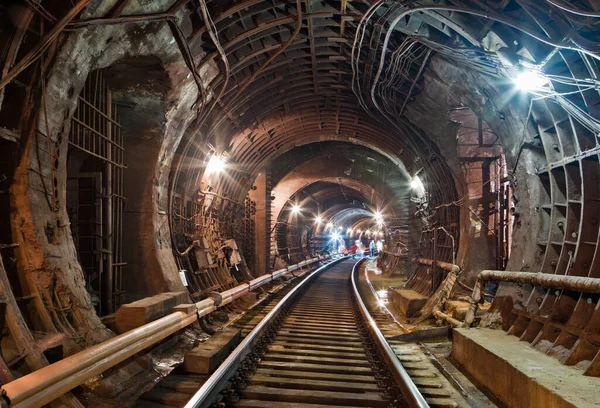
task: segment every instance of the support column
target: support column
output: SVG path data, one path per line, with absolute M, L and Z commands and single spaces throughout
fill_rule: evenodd
M 112 181 L 113 177 L 112 170 L 113 165 L 111 162 L 113 158 L 112 129 L 112 123 L 108 120 L 106 121 L 106 157 L 105 168 L 103 176 L 104 189 L 103 204 L 103 226 L 102 230 L 103 244 L 103 266 L 104 276 L 102 276 L 102 296 L 101 300 L 102 311 L 102 315 L 107 315 L 114 312 L 113 297 L 113 199 L 113 188 Z M 111 93 L 108 89 L 106 101 L 108 118 L 112 118 L 112 102 Z

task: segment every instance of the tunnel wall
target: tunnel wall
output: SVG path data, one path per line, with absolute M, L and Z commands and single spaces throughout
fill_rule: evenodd
M 77 98 L 89 72 L 107 67 L 125 57 L 154 56 L 160 60 L 170 81 L 164 95 L 164 110 L 160 128 L 154 130 L 154 147 L 132 155 L 130 165 L 144 190 L 139 191 L 139 207 L 132 199 L 132 209 L 141 209 L 140 235 L 136 237 L 138 246 L 129 249 L 137 250 L 133 273 L 141 283 L 138 295 L 159 293 L 165 290 L 183 290 L 172 255 L 167 213 L 168 205 L 167 187 L 171 161 L 176 148 L 187 126 L 196 114 L 191 108 L 196 99 L 197 89 L 182 60 L 172 35 L 166 25 L 158 23 L 135 26 L 119 25 L 78 30 L 70 35 L 57 55 L 45 86 L 45 94 L 41 96 L 44 106 L 36 104 L 25 110 L 22 122 L 31 124 L 22 134 L 23 149 L 10 191 L 11 197 L 13 239 L 18 245 L 15 251 L 18 261 L 19 276 L 26 290 L 41 301 L 36 302 L 36 313 L 41 317 L 42 327 L 29 328 L 52 332 L 63 325 L 48 309 L 50 300 L 57 296 L 70 307 L 68 315 L 78 347 L 83 347 L 103 340 L 112 335 L 98 319 L 90 302 L 71 236 L 65 202 L 66 160 L 68 145 L 69 122 L 75 108 Z M 131 2 L 127 8 L 128 12 L 158 10 L 171 2 L 161 1 L 142 7 L 136 2 Z M 92 6 L 86 11 L 86 17 L 105 14 L 115 2 L 103 2 Z M 48 195 L 44 190 L 53 185 L 52 192 Z M 56 204 L 56 212 L 48 203 Z M 129 148 L 136 149 L 135 143 Z
M 539 153 L 528 149 L 520 150 L 522 143 L 530 138 L 533 130 L 525 125 L 526 121 L 527 108 L 516 101 L 507 104 L 509 90 L 502 89 L 499 81 L 448 61 L 439 56 L 434 56 L 424 76 L 424 86 L 422 92 L 414 103 L 409 104 L 406 113 L 407 117 L 435 140 L 455 177 L 459 198 L 469 193 L 458 158 L 456 133 L 459 127 L 449 117 L 450 109 L 465 105 L 470 108 L 487 122 L 494 133 L 498 136 L 505 153 L 508 169 L 515 169 L 512 179 L 518 182 L 512 185 L 519 200 L 519 222 L 515 224 L 512 253 L 507 269 L 533 268 L 541 262 L 535 241 L 530 238 L 536 236 L 542 227 L 535 205 L 539 191 L 536 169 L 540 164 Z M 472 284 L 481 268 L 478 249 L 470 245 L 469 239 L 471 226 L 468 208 L 460 207 L 461 235 L 457 261 L 465 269 L 466 281 Z M 435 121 L 428 119 L 430 112 L 440 112 L 440 119 Z

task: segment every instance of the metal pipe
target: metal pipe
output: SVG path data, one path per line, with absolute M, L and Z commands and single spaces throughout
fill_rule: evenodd
M 432 314 L 436 318 L 446 322 L 455 327 L 463 327 L 463 322 L 460 321 L 450 316 L 438 309 L 435 309 Z
M 421 408 L 430 407 L 398 359 L 396 355 L 381 332 L 365 305 L 359 293 L 356 281 L 356 273 L 359 265 L 364 261 L 364 257 L 354 265 L 351 274 L 351 280 L 354 296 L 357 302 L 359 310 L 366 322 L 366 325 L 371 333 L 389 367 L 392 367 L 392 372 L 407 404 L 412 408 L 416 407 Z
M 190 324 L 197 319 L 196 313 L 191 313 L 193 320 L 189 322 L 190 316 L 180 312 L 176 312 L 163 317 L 157 320 L 89 348 L 50 365 L 42 368 L 2 386 L 13 406 L 28 401 L 38 401 L 37 393 L 44 395 L 39 404 L 25 404 L 29 406 L 40 406 L 51 401 L 95 375 L 94 373 L 84 378 L 78 374 L 100 363 L 106 369 L 115 365 L 133 354 L 120 358 L 119 350 L 124 349 L 136 344 L 146 337 L 164 334 L 163 338 Z
M 594 278 L 529 272 L 488 270 L 484 270 L 479 274 L 471 297 L 472 299 L 469 309 L 465 318 L 464 327 L 470 327 L 475 317 L 480 302 L 484 292 L 485 284 L 490 281 L 501 282 L 511 282 L 523 284 L 528 284 L 553 289 L 563 289 L 586 293 L 600 293 L 600 278 Z
M 113 240 L 113 172 L 113 165 L 109 162 L 113 160 L 113 149 L 112 145 L 113 141 L 111 123 L 105 121 L 106 127 L 106 155 L 107 161 L 104 166 L 103 182 L 104 184 L 103 209 L 103 228 L 102 232 L 103 250 L 103 267 L 104 275 L 102 279 L 101 298 L 103 315 L 108 315 L 114 313 L 113 296 L 114 279 L 113 268 L 113 253 L 114 249 Z M 106 101 L 107 116 L 112 117 L 112 95 L 110 90 L 107 90 Z
M 36 45 L 8 72 L 0 79 L 0 89 L 4 88 L 9 83 L 15 78 L 46 51 L 56 39 L 63 30 L 88 4 L 92 0 L 80 0 L 60 21 L 53 26 L 40 42 Z
M 453 272 L 456 273 L 460 272 L 460 266 L 450 263 L 438 261 L 430 260 L 432 259 L 423 258 L 417 257 L 419 258 L 413 258 L 414 263 L 426 266 L 433 266 L 435 261 L 435 266 L 449 272 Z
M 24 407 L 39 407 L 48 403 L 81 384 L 90 378 L 108 369 L 161 340 L 195 322 L 199 318 L 215 311 L 218 307 L 228 303 L 248 292 L 251 287 L 248 283 L 244 283 L 220 294 L 223 300 L 218 306 L 213 298 L 208 298 L 189 306 L 192 311 L 188 312 L 177 311 L 161 318 L 81 351 L 55 363 L 49 365 L 13 381 L 3 385 L 1 391 L 5 391 L 13 406 Z M 276 278 L 273 274 L 265 274 L 261 279 L 260 284 L 256 281 L 252 288 L 256 288 Z M 327 258 L 322 257 L 309 260 L 305 264 L 310 264 Z M 290 271 L 283 270 L 279 276 Z

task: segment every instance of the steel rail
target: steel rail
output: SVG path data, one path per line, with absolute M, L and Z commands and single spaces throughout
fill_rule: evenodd
M 322 266 L 314 271 L 299 284 L 296 286 L 284 297 L 275 306 L 229 355 L 218 368 L 186 404 L 184 408 L 203 408 L 208 407 L 214 402 L 221 391 L 226 388 L 226 384 L 233 375 L 242 361 L 251 351 L 254 346 L 260 339 L 260 335 L 263 329 L 279 314 L 281 310 L 287 303 L 292 298 L 321 272 L 349 257 L 347 256 L 336 259 Z
M 213 312 L 219 307 L 227 304 L 257 288 L 271 281 L 305 266 L 327 259 L 326 257 L 316 257 L 264 275 L 220 293 L 213 293 L 211 298 L 204 299 L 194 304 L 177 305 L 173 313 L 88 348 L 3 385 L 0 390 L 0 404 L 3 400 L 10 401 L 10 407 L 40 407 L 50 402 L 95 376 L 195 322 L 200 318 Z
M 374 340 L 382 354 L 394 376 L 396 383 L 402 392 L 405 400 L 410 408 L 425 408 L 429 406 L 425 399 L 420 392 L 400 362 L 392 349 L 378 327 L 367 308 L 360 295 L 356 281 L 356 275 L 360 264 L 364 261 L 364 257 L 356 263 L 353 267 L 351 275 L 351 281 L 354 295 L 360 312 Z

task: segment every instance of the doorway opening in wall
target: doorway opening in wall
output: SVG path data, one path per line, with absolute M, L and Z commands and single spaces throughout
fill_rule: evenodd
M 124 267 L 122 245 L 122 219 L 125 202 L 123 194 L 124 150 L 117 105 L 113 102 L 111 92 L 100 71 L 95 71 L 90 74 L 78 99 L 78 105 L 71 122 L 67 168 L 67 206 L 74 243 L 92 302 L 99 316 L 111 315 L 121 303 L 122 292 L 122 272 Z
M 465 107 L 459 107 L 451 111 L 450 118 L 459 124 L 457 135 L 457 150 L 462 169 L 467 183 L 468 195 L 468 205 L 470 209 L 471 231 L 473 243 L 482 250 L 489 247 L 487 257 L 481 254 L 482 264 L 477 266 L 505 270 L 510 254 L 512 231 L 512 218 L 511 209 L 512 193 L 509 181 L 504 153 L 498 137 L 484 120 L 469 108 Z

